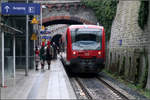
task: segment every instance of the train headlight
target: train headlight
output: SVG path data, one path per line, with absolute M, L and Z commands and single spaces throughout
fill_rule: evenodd
M 100 52 L 99 50 L 98 55 L 101 55 L 101 51 Z
M 73 51 L 73 55 L 76 55 L 76 53 L 77 52 Z

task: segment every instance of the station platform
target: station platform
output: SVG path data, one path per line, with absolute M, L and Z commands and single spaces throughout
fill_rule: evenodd
M 25 74 L 24 70 L 17 70 L 16 73 L 16 77 L 15 79 L 13 78 L 6 80 L 6 84 L 4 84 L 8 87 L 4 88 L 1 88 L 1 99 L 76 99 L 76 96 L 70 82 L 68 77 L 60 60 L 59 59 L 51 62 L 51 68 L 49 71 L 46 64 L 45 67 L 45 71 L 37 70 L 39 71 L 30 70 L 28 76 L 25 76 Z

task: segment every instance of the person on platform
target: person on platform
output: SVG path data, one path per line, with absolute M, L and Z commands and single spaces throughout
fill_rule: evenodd
M 36 70 L 38 70 L 38 66 L 40 59 L 39 55 L 40 53 L 37 46 L 36 45 L 35 54 L 35 58 Z
M 48 66 L 48 70 L 50 70 L 50 66 L 53 54 L 52 51 L 53 53 L 52 47 L 50 41 L 48 41 L 47 44 L 46 55 L 46 59 Z
M 56 42 L 53 42 L 53 46 L 52 44 L 54 51 L 54 57 L 53 55 L 54 59 L 57 59 L 57 47 L 55 43 Z
M 40 56 L 41 64 L 41 68 L 44 72 L 44 68 L 46 57 L 45 46 L 45 42 L 42 42 L 42 46 L 40 50 Z

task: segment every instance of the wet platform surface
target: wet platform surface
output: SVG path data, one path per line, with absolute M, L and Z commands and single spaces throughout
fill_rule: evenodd
M 17 70 L 16 73 L 16 79 L 11 78 L 11 79 L 6 80 L 6 84 L 7 88 L 1 88 L 1 99 L 76 99 L 76 96 L 74 92 L 68 77 L 66 73 L 60 60 L 56 60 L 51 62 L 51 69 L 49 70 L 47 69 L 47 65 L 45 65 L 45 70 L 44 72 L 40 70 L 39 71 L 35 71 L 33 70 L 29 71 L 29 75 L 27 76 L 25 76 L 25 74 L 24 70 Z

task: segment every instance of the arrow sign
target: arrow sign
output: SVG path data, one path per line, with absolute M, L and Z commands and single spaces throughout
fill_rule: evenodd
M 11 15 L 40 15 L 40 4 L 34 3 L 2 3 L 2 8 L 1 6 L 2 12 L 2 14 Z
M 10 10 L 9 6 L 5 6 L 6 12 L 8 12 L 9 8 Z

